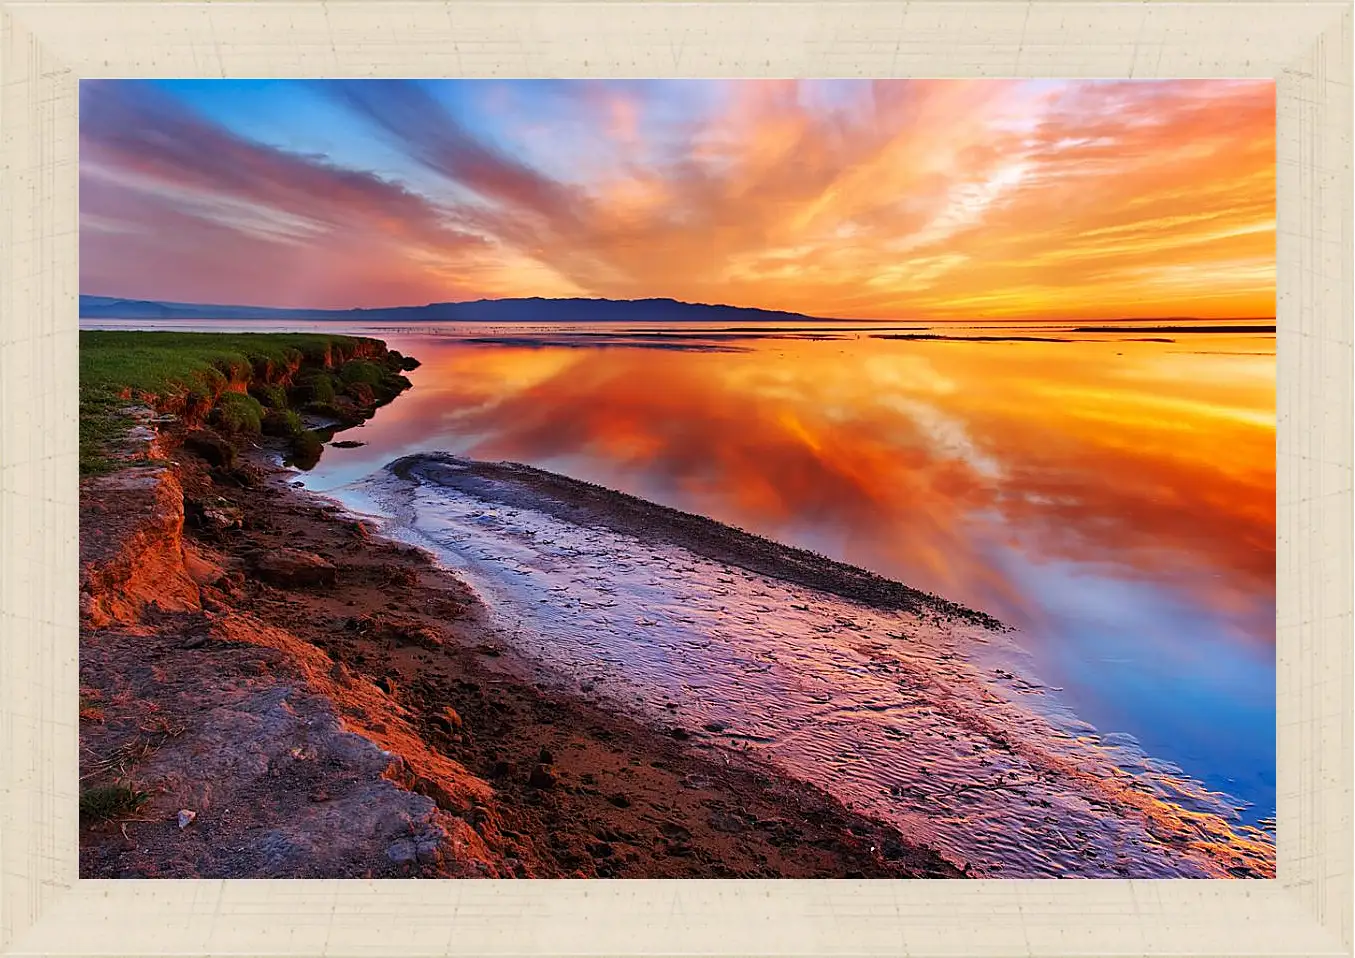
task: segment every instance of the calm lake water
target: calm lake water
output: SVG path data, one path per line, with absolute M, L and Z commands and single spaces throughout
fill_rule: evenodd
M 411 391 L 345 436 L 367 445 L 328 451 L 304 481 L 309 488 L 340 495 L 400 455 L 436 449 L 480 459 L 519 461 L 621 490 L 820 552 L 987 612 L 1016 627 L 1029 670 L 1059 703 L 1109 741 L 1127 742 L 1213 792 L 1226 794 L 1244 823 L 1272 827 L 1275 805 L 1275 339 L 1273 333 L 1140 331 L 1083 335 L 1066 327 L 930 330 L 835 324 L 786 330 L 423 326 L 361 329 L 422 360 Z M 878 337 L 940 333 L 961 337 L 1030 336 L 1025 342 Z

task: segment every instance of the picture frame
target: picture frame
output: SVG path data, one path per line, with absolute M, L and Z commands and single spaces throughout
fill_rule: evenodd
M 1349 955 L 1352 947 L 1352 321 L 1352 7 L 1340 2 L 821 2 L 817 0 L 409 2 L 154 2 L 126 0 L 8 0 L 0 4 L 0 653 L 0 949 L 6 955 L 1029 955 Z M 86 77 L 725 77 L 1273 77 L 1277 85 L 1277 471 L 1278 877 L 1272 881 L 456 881 L 98 881 L 77 879 L 77 507 L 78 81 Z

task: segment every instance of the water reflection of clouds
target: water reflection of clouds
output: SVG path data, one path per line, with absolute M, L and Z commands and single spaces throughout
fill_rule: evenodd
M 1161 343 L 999 344 L 774 341 L 742 354 L 468 346 L 449 336 L 391 342 L 425 362 L 412 376 L 416 385 L 363 430 L 368 447 L 328 451 L 314 480 L 320 485 L 359 478 L 404 453 L 431 449 L 533 463 L 833 555 L 997 615 L 1028 630 L 1033 651 L 1082 690 L 1088 712 L 1159 745 L 1157 755 L 1237 752 L 1235 763 L 1207 760 L 1193 774 L 1264 774 L 1273 767 L 1273 683 L 1275 518 L 1273 361 L 1250 356 L 1180 356 Z M 1233 742 L 1232 720 L 1255 747 Z
M 1114 563 L 1133 575 L 1160 576 L 1165 562 L 1181 570 L 1226 568 L 1254 591 L 1273 579 L 1273 463 L 1236 461 L 1274 442 L 1256 422 L 1212 414 L 1228 402 L 1178 404 L 1166 414 L 1150 411 L 1162 399 L 1131 388 L 1086 390 L 1056 377 L 1063 369 L 1008 367 L 994 390 L 992 360 L 939 364 L 936 356 L 869 354 L 859 362 L 825 361 L 808 351 L 780 361 L 769 355 L 676 358 L 638 352 L 576 353 L 573 360 L 507 384 L 496 370 L 519 362 L 541 370 L 519 351 L 492 358 L 482 349 L 451 348 L 397 411 L 418 431 L 425 416 L 456 408 L 455 429 L 480 435 L 474 454 L 537 461 L 566 454 L 592 456 L 593 478 L 623 485 L 638 474 L 670 476 L 669 487 L 701 500 L 675 503 L 737 523 L 779 531 L 812 518 L 857 544 L 856 561 L 885 562 L 888 574 L 953 583 L 984 578 L 968 545 L 974 516 L 995 510 L 1005 523 L 1025 531 L 1025 547 L 1040 554 Z
M 1039 604 L 1044 626 L 1028 637 L 1038 673 L 1061 688 L 1076 713 L 1105 733 L 1130 729 L 1148 754 L 1171 757 L 1212 788 L 1245 796 L 1256 808 L 1246 816 L 1252 822 L 1274 810 L 1274 721 L 1275 695 L 1273 654 L 1254 638 L 1274 627 L 1274 604 L 1259 603 L 1251 616 L 1231 620 L 1198 603 L 1192 593 L 1169 584 L 1101 577 L 1081 565 L 1060 562 L 1031 565 L 1012 562 L 1007 573 Z

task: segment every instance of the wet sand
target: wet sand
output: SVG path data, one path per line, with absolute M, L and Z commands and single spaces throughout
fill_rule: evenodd
M 427 454 L 404 457 L 373 477 L 335 492 L 342 500 L 382 515 L 390 533 L 429 549 L 480 595 L 509 646 L 565 680 L 569 688 L 654 728 L 676 721 L 685 729 L 703 729 L 723 753 L 752 755 L 794 780 L 811 783 L 984 876 L 1216 877 L 1273 875 L 1273 847 L 1263 835 L 1239 825 L 1227 803 L 1121 737 L 1105 737 L 1060 706 L 1056 692 L 1022 669 L 1018 639 L 993 618 L 856 568 L 679 511 L 531 467 Z

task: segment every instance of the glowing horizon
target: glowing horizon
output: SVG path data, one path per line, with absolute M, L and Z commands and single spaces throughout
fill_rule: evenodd
M 1079 320 L 1273 317 L 1275 312 L 1275 96 L 1271 81 L 221 81 L 83 81 L 81 85 L 81 292 L 132 299 L 329 309 L 520 297 L 662 298 L 773 309 L 838 319 L 1022 319 Z

